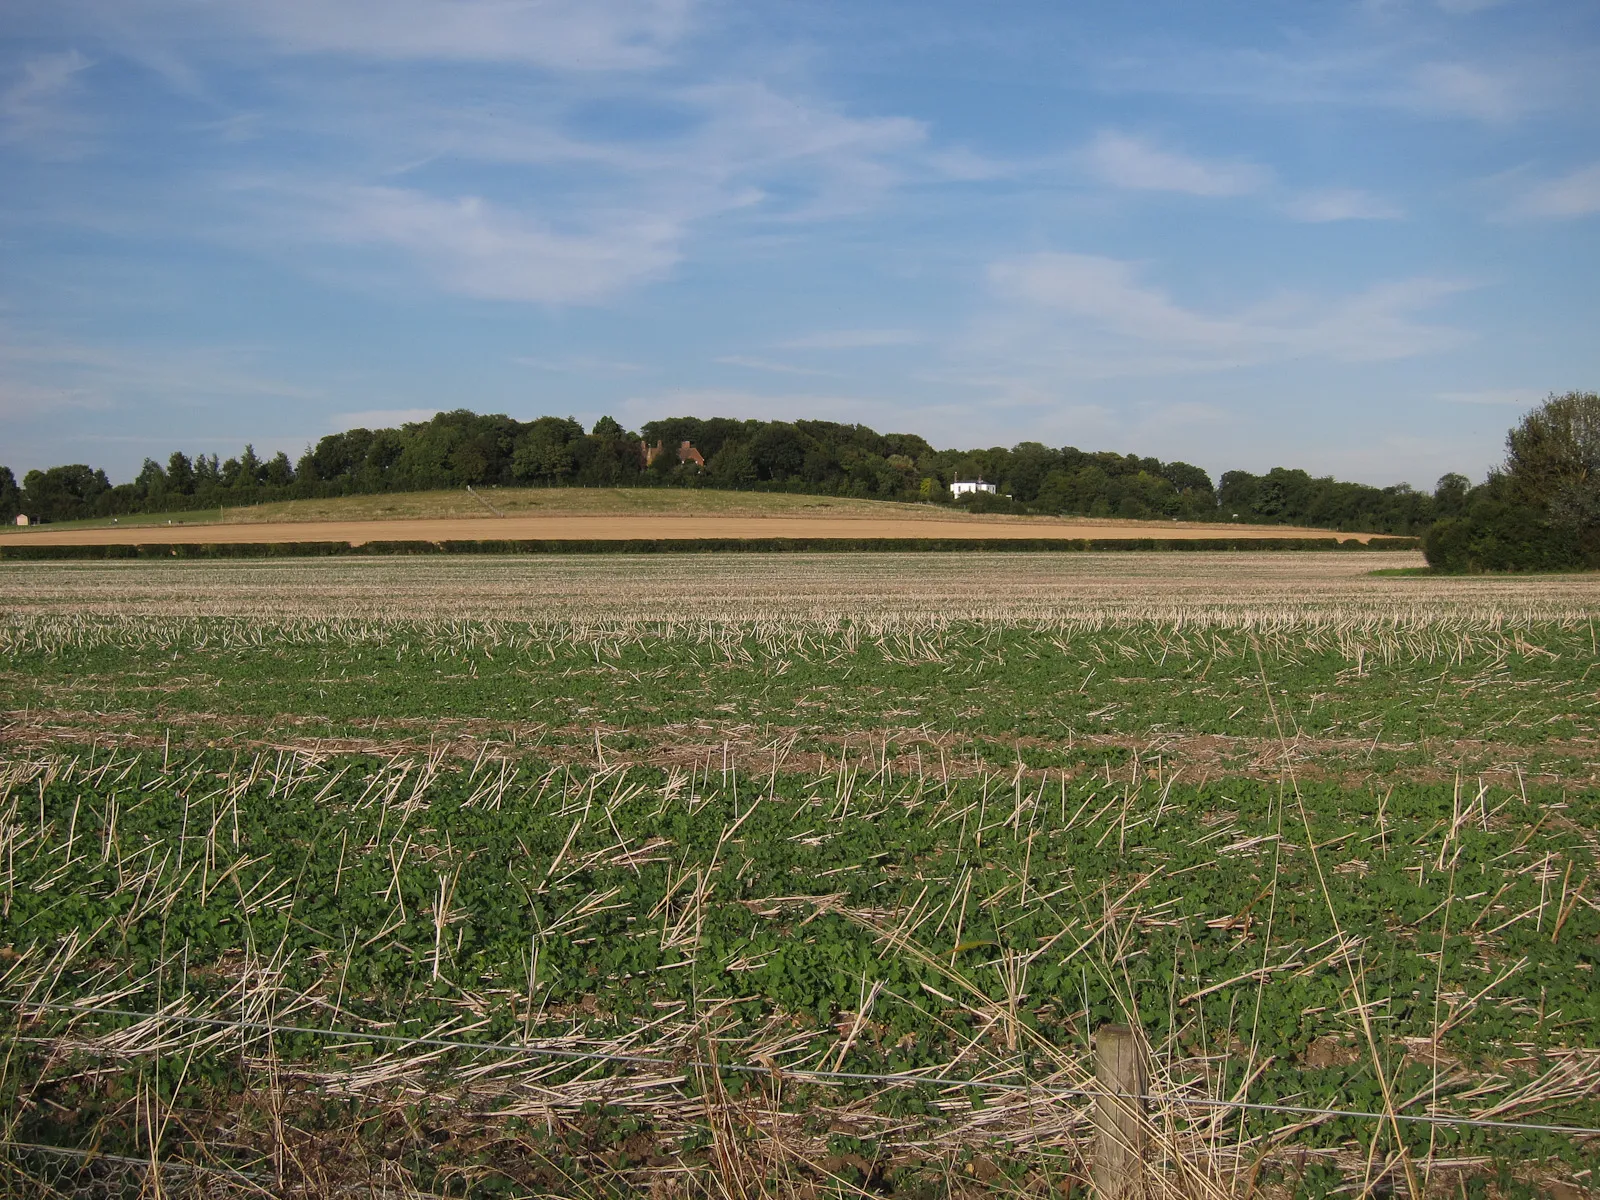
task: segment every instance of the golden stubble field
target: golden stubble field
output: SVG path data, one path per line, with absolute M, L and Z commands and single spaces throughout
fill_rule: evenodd
M 1582 618 L 1600 606 L 1600 576 L 1566 575 L 1540 578 L 1375 575 L 1376 570 L 1421 567 L 1422 557 L 1410 552 L 1371 554 L 1346 551 L 1263 553 L 964 553 L 736 555 L 724 554 L 174 561 L 2 563 L 0 575 L 8 612 L 117 616 L 254 616 L 262 619 L 344 617 L 405 619 L 695 621 L 982 620 L 1025 621 L 1061 618 L 1234 624 L 1298 618 L 1426 621 L 1452 617 L 1474 620 Z
M 125 527 L 60 528 L 49 526 L 11 533 L 4 544 L 37 545 L 88 545 L 342 542 L 357 546 L 371 542 L 509 540 L 602 541 L 736 539 L 983 539 L 1039 538 L 1064 540 L 1157 538 L 1174 540 L 1342 538 L 1365 542 L 1375 535 L 1277 526 L 1252 526 L 1211 523 L 1096 521 L 1088 519 L 947 517 L 685 516 L 651 514 L 631 516 L 559 516 L 401 519 L 364 521 L 305 521 Z
M 904 537 L 1194 538 L 1329 537 L 1367 539 L 1370 534 L 1340 534 L 1298 527 L 1103 518 L 974 514 L 952 506 L 798 494 L 671 488 L 493 488 L 475 492 L 459 489 L 287 501 L 243 507 L 99 518 L 29 529 L 0 527 L 0 543 L 47 545 L 126 544 L 151 541 L 193 543 L 226 542 L 449 540 L 508 539 L 865 538 Z

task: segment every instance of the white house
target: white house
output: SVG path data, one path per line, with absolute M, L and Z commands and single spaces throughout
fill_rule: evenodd
M 953 497 L 984 492 L 994 494 L 997 490 L 997 485 L 985 482 L 980 478 L 975 481 L 966 481 L 956 480 L 949 486 Z
M 18 514 L 15 519 L 15 525 L 20 526 L 28 526 L 30 523 L 29 517 L 25 514 Z

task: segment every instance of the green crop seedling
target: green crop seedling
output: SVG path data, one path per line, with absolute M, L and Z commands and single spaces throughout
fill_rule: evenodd
M 61 599 L 79 566 L 8 566 L 18 604 L 0 623 L 8 722 L 0 755 L 0 957 L 8 1191 L 111 1187 L 155 1160 L 160 1187 L 319 1192 L 385 1186 L 450 1196 L 660 1194 L 1075 1194 L 1087 1176 L 1094 1030 L 1111 1021 L 1138 1030 L 1148 1051 L 1155 1168 L 1184 1194 L 1327 1193 L 1412 1185 L 1453 1192 L 1590 1185 L 1596 1139 L 1519 1126 L 1600 1127 L 1600 943 L 1593 724 L 1600 688 L 1591 618 L 1570 595 L 1508 609 L 1505 596 L 1259 604 L 1247 591 L 1161 614 L 1067 601 L 993 613 L 792 608 L 767 578 L 731 614 L 671 608 L 683 565 L 637 567 L 638 611 L 517 613 L 394 614 L 234 592 L 245 564 L 118 564 L 127 597 L 85 614 Z M 369 563 L 271 565 L 326 592 L 360 581 Z M 236 613 L 165 610 L 180 591 Z

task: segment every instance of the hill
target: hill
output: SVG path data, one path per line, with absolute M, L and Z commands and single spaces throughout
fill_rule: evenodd
M 1224 521 L 1403 534 L 1425 531 L 1437 514 L 1436 498 L 1403 485 L 1381 489 L 1278 468 L 1261 476 L 1230 470 L 1215 484 L 1204 469 L 1182 462 L 1026 442 L 1007 448 L 934 450 L 922 437 L 830 422 L 671 418 L 630 431 L 606 417 L 587 432 L 570 418 L 540 417 L 530 422 L 458 410 L 392 429 L 353 429 L 324 437 L 293 463 L 284 452 L 264 461 L 248 445 L 236 459 L 174 452 L 164 465 L 150 458 L 132 482 L 112 484 L 104 471 L 78 463 L 27 472 L 19 489 L 11 470 L 0 465 L 0 522 L 17 513 L 52 521 L 236 508 L 289 500 L 384 496 L 379 514 L 407 512 L 398 495 L 470 487 L 537 492 L 580 489 L 799 494 L 834 500 L 952 503 L 958 482 L 986 479 L 998 492 L 961 497 L 961 505 L 1009 514 Z
M 723 540 L 808 542 L 894 539 L 992 541 L 996 539 L 1097 540 L 1322 539 L 1330 531 L 1297 527 L 1214 522 L 1037 516 L 967 512 L 951 506 L 766 493 L 732 493 L 698 489 L 569 488 L 440 491 L 289 501 L 247 507 L 66 522 L 0 531 L 0 544 L 20 546 L 252 543 L 348 543 L 519 541 L 623 543 Z

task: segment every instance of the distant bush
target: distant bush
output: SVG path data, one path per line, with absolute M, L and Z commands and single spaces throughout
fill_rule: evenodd
M 1001 493 L 976 492 L 964 494 L 955 501 L 961 508 L 974 513 L 990 514 L 1023 513 L 1029 511 L 1026 507 L 1018 504 L 1009 496 Z
M 1591 565 L 1572 532 L 1553 522 L 1546 512 L 1524 503 L 1485 495 L 1475 497 L 1465 515 L 1436 521 L 1424 539 L 1424 552 L 1429 565 L 1435 570 L 1452 573 L 1474 573 L 1494 571 L 1538 572 L 1569 570 Z
M 1464 492 L 1460 476 L 1444 476 L 1435 492 L 1435 510 L 1444 515 L 1429 528 L 1423 549 L 1431 568 L 1449 572 L 1517 571 L 1558 571 L 1600 566 L 1600 394 L 1573 392 L 1549 398 L 1508 433 L 1506 464 L 1482 485 Z

